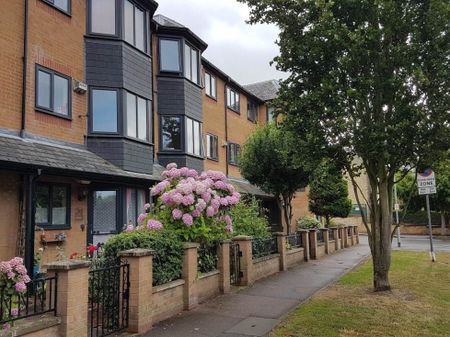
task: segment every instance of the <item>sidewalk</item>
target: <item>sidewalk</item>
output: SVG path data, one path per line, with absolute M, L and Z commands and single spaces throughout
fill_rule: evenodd
M 301 264 L 286 272 L 273 275 L 257 282 L 252 286 L 235 293 L 224 295 L 204 303 L 194 310 L 184 312 L 173 318 L 160 323 L 144 336 L 149 337 L 195 337 L 199 336 L 218 337 L 236 337 L 263 336 L 279 323 L 280 319 L 319 290 L 337 279 L 359 263 L 369 255 L 369 248 L 366 244 L 362 244 L 345 249 L 316 261 L 314 260 Z

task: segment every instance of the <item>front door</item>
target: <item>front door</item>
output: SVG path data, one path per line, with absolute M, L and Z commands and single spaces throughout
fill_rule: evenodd
M 91 209 L 90 214 L 89 239 L 88 237 L 89 244 L 97 245 L 104 243 L 113 235 L 118 233 L 119 205 L 119 191 L 115 189 L 95 190 L 91 192 L 91 199 L 90 203 Z

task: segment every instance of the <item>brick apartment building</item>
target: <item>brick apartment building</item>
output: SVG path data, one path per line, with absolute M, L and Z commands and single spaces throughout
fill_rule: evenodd
M 35 250 L 44 245 L 44 260 L 52 259 L 62 252 L 67 257 L 76 252 L 83 255 L 88 244 L 101 242 L 121 231 L 124 225 L 135 220 L 145 202 L 149 201 L 149 188 L 159 180 L 164 165 L 172 161 L 199 170 L 209 169 L 223 171 L 241 192 L 257 195 L 269 211 L 269 218 L 274 227 L 281 226 L 280 214 L 272 197 L 244 180 L 240 175 L 236 159 L 243 143 L 258 124 L 263 125 L 273 117 L 269 102 L 276 97 L 278 84 L 275 80 L 246 86 L 241 85 L 201 56 L 208 44 L 188 28 L 162 15 L 154 15 L 158 4 L 152 0 L 25 0 L 6 2 L 0 16 L 0 81 L 0 261 L 18 255 L 25 256 L 26 266 L 32 269 Z M 295 202 L 295 219 L 307 213 L 306 192 L 299 192 Z

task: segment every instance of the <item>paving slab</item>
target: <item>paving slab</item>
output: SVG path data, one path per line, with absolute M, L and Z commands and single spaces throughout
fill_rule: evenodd
M 248 336 L 263 336 L 269 332 L 279 323 L 279 319 L 271 319 L 256 317 L 249 317 L 238 323 L 238 324 L 224 333 L 231 334 L 238 334 Z

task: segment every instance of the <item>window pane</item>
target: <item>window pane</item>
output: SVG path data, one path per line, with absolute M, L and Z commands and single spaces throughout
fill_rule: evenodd
M 63 186 L 53 186 L 52 197 L 52 225 L 63 225 L 67 223 L 67 199 L 68 197 L 67 192 L 67 188 Z
M 192 153 L 194 153 L 194 149 L 193 128 L 193 122 L 191 119 L 187 118 L 186 125 L 186 136 L 187 148 L 187 152 Z
M 208 135 L 207 134 L 206 139 L 207 140 L 206 149 L 207 153 L 206 154 L 208 158 L 211 158 L 212 157 L 211 144 L 212 136 Z
M 50 103 L 50 87 L 51 75 L 47 73 L 42 71 L 38 71 L 38 97 L 37 102 L 38 106 L 44 107 L 49 109 L 51 108 Z
M 218 157 L 218 138 L 216 137 L 211 138 L 213 139 L 212 145 L 213 147 L 212 152 L 214 160 L 215 159 L 219 158 Z
M 128 1 L 125 1 L 124 8 L 124 19 L 125 41 L 130 42 L 128 43 L 134 44 L 134 5 Z
M 136 138 L 137 134 L 136 108 L 136 96 L 132 94 L 128 93 L 126 94 L 127 110 L 127 136 L 131 137 Z
M 162 124 L 161 128 L 162 132 L 162 144 L 164 150 L 181 150 L 181 117 L 162 117 Z
M 191 79 L 191 73 L 192 69 L 191 64 L 191 48 L 187 45 L 185 45 L 184 52 L 184 74 L 186 78 Z
M 137 193 L 137 208 L 138 214 L 140 214 L 144 212 L 144 206 L 146 202 L 146 194 L 145 190 L 138 190 Z
M 36 188 L 35 197 L 35 222 L 38 224 L 47 224 L 49 221 L 48 215 L 49 199 L 49 185 L 40 185 L 38 184 Z
M 137 202 L 136 190 L 134 189 L 127 189 L 126 192 L 126 212 L 127 216 L 126 221 L 127 225 L 131 223 L 134 227 L 136 224 L 137 216 L 136 212 Z
M 179 53 L 179 42 L 176 40 L 168 40 L 160 39 L 160 64 L 161 70 L 166 71 L 173 71 L 180 72 Z
M 211 75 L 207 73 L 205 73 L 205 93 L 210 96 L 212 95 L 211 88 Z
M 147 101 L 143 99 L 138 97 L 138 138 L 143 140 L 147 140 L 147 124 L 148 126 L 147 119 Z
M 93 33 L 108 34 L 115 35 L 115 24 L 116 20 L 115 5 L 115 0 L 91 0 L 91 30 Z
M 93 199 L 93 229 L 94 233 L 109 233 L 117 231 L 116 206 L 117 208 L 116 199 L 116 191 L 95 191 Z
M 117 91 L 99 90 L 92 90 L 92 99 L 93 131 L 100 132 L 117 132 Z
M 226 91 L 227 93 L 227 106 L 230 107 L 231 105 L 231 91 L 228 87 Z
M 212 95 L 211 96 L 215 98 L 216 98 L 216 78 L 213 76 L 211 76 L 211 91 Z
M 136 7 L 135 10 L 135 37 L 136 41 L 135 42 L 135 46 L 139 49 L 143 51 L 145 51 L 145 24 L 144 11 L 143 11 Z
M 191 51 L 192 59 L 192 75 L 191 79 L 194 83 L 198 83 L 198 54 L 196 50 L 192 49 Z
M 270 121 L 272 121 L 274 118 L 274 109 L 273 107 L 269 107 L 267 111 L 268 117 L 267 115 L 267 120 Z
M 53 104 L 53 108 L 54 112 L 59 113 L 65 115 L 69 115 L 69 103 L 68 99 L 69 87 L 69 83 L 68 79 L 55 75 L 54 76 L 54 89 Z
M 194 122 L 194 154 L 199 155 L 201 155 L 201 140 L 200 123 L 195 121 Z
M 69 0 L 54 0 L 54 6 L 66 12 L 69 12 Z

